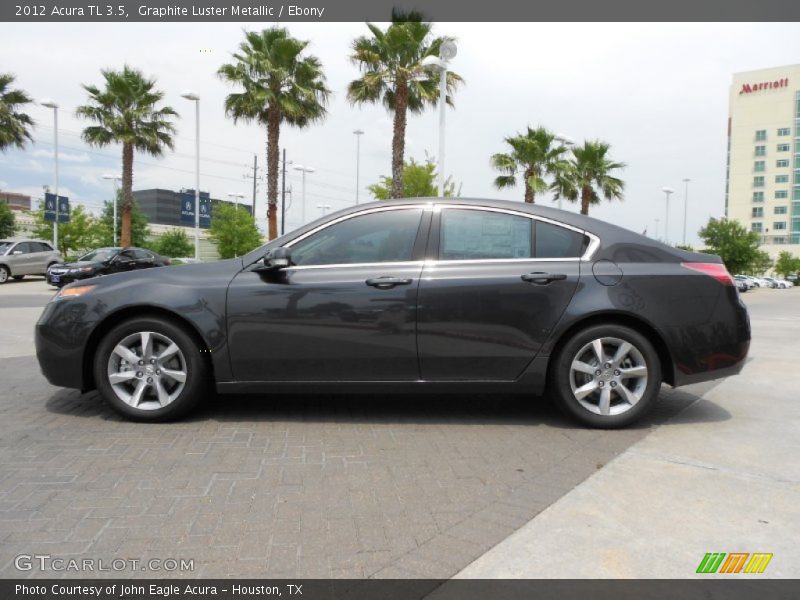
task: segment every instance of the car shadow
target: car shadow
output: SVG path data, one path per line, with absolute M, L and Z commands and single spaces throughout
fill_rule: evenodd
M 458 395 L 412 394 L 319 394 L 260 395 L 214 395 L 181 423 L 214 422 L 248 422 L 271 421 L 321 423 L 396 424 L 523 425 L 568 429 L 585 429 L 565 416 L 546 398 L 531 398 L 518 395 L 486 394 Z M 627 429 L 634 430 L 648 429 L 660 425 L 726 421 L 732 416 L 726 409 L 693 393 L 665 386 L 654 409 L 640 421 Z M 60 390 L 47 400 L 46 409 L 53 413 L 77 417 L 123 421 L 94 391 L 82 394 L 74 390 Z M 691 410 L 683 410 L 692 405 Z

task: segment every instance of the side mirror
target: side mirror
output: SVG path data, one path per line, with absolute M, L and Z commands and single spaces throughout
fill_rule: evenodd
M 261 261 L 265 269 L 275 270 L 287 267 L 291 265 L 291 249 L 286 247 L 280 247 L 269 250 Z

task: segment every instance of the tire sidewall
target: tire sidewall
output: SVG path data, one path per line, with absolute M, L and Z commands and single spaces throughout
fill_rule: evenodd
M 8 281 L 11 277 L 11 273 L 9 268 L 3 265 L 0 265 L 0 271 L 4 272 L 5 273 L 5 277 L 0 277 L 0 285 L 1 285 L 8 282 Z
M 208 385 L 208 366 L 201 355 L 196 342 L 184 329 L 165 319 L 154 317 L 142 317 L 125 321 L 108 332 L 100 342 L 94 357 L 93 371 L 96 387 L 100 394 L 110 406 L 127 418 L 139 421 L 164 421 L 176 419 L 185 415 L 193 409 L 207 393 Z M 108 380 L 108 361 L 114 347 L 127 336 L 142 331 L 150 331 L 159 333 L 169 338 L 178 345 L 186 361 L 187 377 L 184 387 L 179 396 L 166 407 L 153 410 L 139 410 L 127 404 L 117 396 Z
M 610 429 L 624 427 L 638 420 L 653 407 L 661 386 L 661 366 L 658 354 L 650 341 L 638 331 L 622 325 L 595 325 L 582 330 L 573 335 L 560 350 L 553 365 L 553 380 L 554 384 L 553 395 L 559 407 L 566 414 L 586 425 L 596 428 Z M 571 364 L 578 351 L 586 344 L 600 337 L 614 337 L 631 343 L 641 352 L 648 370 L 648 382 L 641 400 L 629 410 L 619 415 L 600 416 L 585 409 L 573 395 L 569 380 Z

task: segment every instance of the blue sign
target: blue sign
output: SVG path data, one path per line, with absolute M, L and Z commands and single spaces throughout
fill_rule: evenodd
M 194 190 L 187 190 L 179 193 L 180 203 L 180 218 L 181 222 L 189 226 L 194 226 L 195 222 L 195 195 Z M 201 228 L 210 228 L 211 216 L 212 211 L 210 194 L 207 192 L 200 192 L 200 215 L 199 224 Z
M 64 196 L 56 196 L 55 194 L 45 193 L 45 210 L 44 217 L 46 221 L 53 222 L 56 220 L 56 202 L 58 202 L 58 223 L 68 223 L 70 220 L 70 207 L 69 198 Z

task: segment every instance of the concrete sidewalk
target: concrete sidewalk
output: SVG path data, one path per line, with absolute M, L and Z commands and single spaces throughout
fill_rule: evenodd
M 697 576 L 695 571 L 706 552 L 765 552 L 775 554 L 762 577 L 800 578 L 800 556 L 797 551 L 800 534 L 800 373 L 796 359 L 800 344 L 800 293 L 784 292 L 796 296 L 796 301 L 775 306 L 771 289 L 746 296 L 754 331 L 749 363 L 741 375 L 728 379 L 706 392 L 703 398 L 625 452 L 455 576 L 459 578 L 680 578 Z

